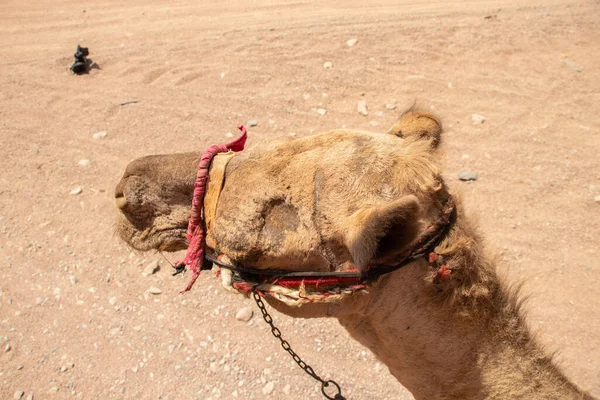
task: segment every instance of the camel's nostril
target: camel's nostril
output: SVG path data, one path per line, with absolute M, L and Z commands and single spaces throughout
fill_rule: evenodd
M 115 196 L 116 205 L 119 209 L 123 209 L 125 206 L 127 202 L 125 197 L 122 195 L 120 196 Z

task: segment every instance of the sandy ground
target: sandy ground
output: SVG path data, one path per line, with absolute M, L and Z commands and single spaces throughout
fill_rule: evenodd
M 39 399 L 179 399 L 254 398 L 295 399 L 320 398 L 318 385 L 293 364 L 256 314 L 248 324 L 234 319 L 238 310 L 254 304 L 241 296 L 225 295 L 210 272 L 204 275 L 189 295 L 178 295 L 188 277 L 171 277 L 170 267 L 159 255 L 131 253 L 114 235 L 115 208 L 111 194 L 127 163 L 140 155 L 203 149 L 209 144 L 225 142 L 238 124 L 254 118 L 260 123 L 250 130 L 249 144 L 281 135 L 303 135 L 344 126 L 384 132 L 394 121 L 401 108 L 415 101 L 439 114 L 445 123 L 444 149 L 448 182 L 464 197 L 470 214 L 477 215 L 500 265 L 512 281 L 524 281 L 530 323 L 570 377 L 582 387 L 600 396 L 600 270 L 598 245 L 600 236 L 600 72 L 600 4 L 596 1 L 533 1 L 488 1 L 466 2 L 385 1 L 374 4 L 355 0 L 332 2 L 199 1 L 93 0 L 81 3 L 69 0 L 30 2 L 4 0 L 0 8 L 0 399 L 11 399 L 18 390 Z M 296 351 L 323 376 L 338 380 L 349 399 L 412 399 L 377 360 L 331 320 L 293 320 L 278 314 L 275 319 Z M 101 67 L 84 76 L 72 76 L 68 70 L 77 43 L 90 47 L 90 57 Z M 467 184 L 456 179 L 459 170 L 478 171 L 479 180 Z M 154 260 L 163 267 L 154 275 L 143 277 L 141 271 Z M 357 100 L 367 100 L 369 116 L 357 114 Z M 487 118 L 481 125 L 472 122 L 474 112 Z M 150 287 L 161 289 L 161 295 L 147 294 Z M 93 134 L 106 131 L 105 138 L 93 139 Z M 346 42 L 353 37 L 359 41 L 351 48 Z M 78 196 L 69 192 L 81 186 Z

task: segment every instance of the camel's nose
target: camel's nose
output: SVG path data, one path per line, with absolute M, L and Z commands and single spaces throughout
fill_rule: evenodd
M 125 206 L 127 202 L 124 193 L 123 187 L 124 185 L 123 180 L 121 180 L 115 189 L 115 197 L 116 205 L 119 209 L 123 209 Z
M 116 205 L 119 209 L 123 209 L 125 206 L 127 202 L 125 196 L 121 194 L 122 195 L 116 195 L 115 198 Z

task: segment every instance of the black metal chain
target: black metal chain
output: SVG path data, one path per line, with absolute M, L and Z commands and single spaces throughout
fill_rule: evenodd
M 255 289 L 252 293 L 255 300 L 261 312 L 266 323 L 271 327 L 271 331 L 274 336 L 280 340 L 282 348 L 290 354 L 295 362 L 310 376 L 321 383 L 321 392 L 328 400 L 345 400 L 341 393 L 341 388 L 335 381 L 331 380 L 326 381 L 316 374 L 312 367 L 305 363 L 291 348 L 290 344 L 282 338 L 280 330 L 274 325 L 273 320 L 266 308 L 258 292 Z M 330 386 L 333 386 L 337 392 L 332 397 L 324 390 Z

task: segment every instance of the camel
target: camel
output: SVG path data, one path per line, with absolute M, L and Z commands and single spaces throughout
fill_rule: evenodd
M 249 293 L 247 285 L 259 290 L 271 306 L 288 315 L 304 318 L 335 317 L 351 336 L 372 351 L 387 367 L 392 375 L 418 399 L 593 399 L 566 378 L 529 330 L 524 318 L 518 289 L 503 281 L 496 271 L 493 257 L 486 254 L 479 231 L 466 215 L 459 199 L 452 197 L 441 176 L 439 147 L 443 127 L 436 116 L 411 110 L 403 114 L 386 134 L 342 129 L 311 136 L 265 142 L 243 152 L 215 157 L 211 166 L 208 191 L 205 201 L 206 250 L 221 269 L 222 283 L 230 290 Z M 118 231 L 122 239 L 137 250 L 179 251 L 188 248 L 187 230 L 200 152 L 143 157 L 130 163 L 114 194 L 119 211 Z M 260 284 L 251 280 L 258 271 L 284 273 L 343 273 L 372 279 L 348 283 L 341 277 L 316 288 L 312 283 L 289 289 L 274 277 Z M 422 257 L 410 258 L 415 242 L 433 228 L 439 235 L 431 240 Z M 241 266 L 253 269 L 248 274 L 226 266 Z

